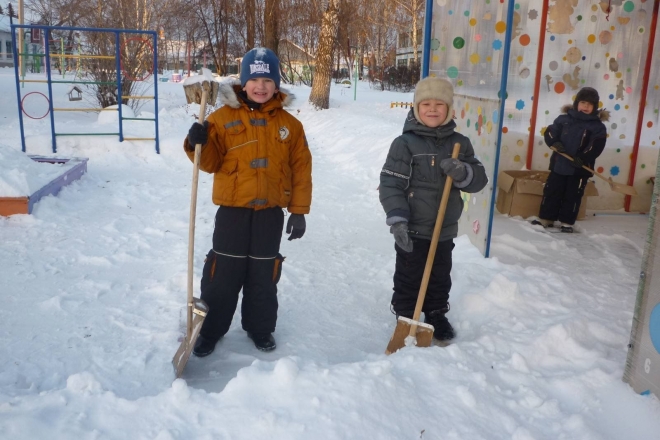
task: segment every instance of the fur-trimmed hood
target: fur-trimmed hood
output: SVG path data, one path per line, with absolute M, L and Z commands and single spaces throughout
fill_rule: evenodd
M 239 79 L 232 79 L 220 82 L 218 97 L 222 105 L 226 105 L 233 108 L 240 108 L 243 104 L 238 96 L 242 89 L 241 84 Z M 281 87 L 280 87 L 279 92 L 275 93 L 273 99 L 280 102 L 282 107 L 290 106 L 295 99 L 295 95 L 291 93 L 287 90 Z
M 606 122 L 609 121 L 610 115 L 610 111 L 607 110 L 603 108 L 604 109 L 596 110 L 596 113 L 598 117 L 602 122 Z M 576 113 L 572 104 L 567 104 L 561 107 L 561 112 L 565 114 L 570 114 L 569 111 L 572 111 Z

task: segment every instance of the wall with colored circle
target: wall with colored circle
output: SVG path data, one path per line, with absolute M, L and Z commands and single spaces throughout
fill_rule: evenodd
M 660 216 L 657 211 L 657 202 L 660 197 L 660 185 L 656 185 L 653 196 L 654 204 L 651 209 L 649 225 L 640 274 L 640 278 L 626 365 L 624 373 L 624 380 L 630 384 L 636 392 L 644 394 L 653 393 L 660 398 Z
M 595 87 L 600 94 L 600 106 L 610 112 L 606 149 L 596 163 L 596 170 L 618 182 L 627 183 L 631 171 L 633 147 L 638 137 L 639 149 L 634 171 L 634 185 L 640 196 L 632 198 L 631 211 L 649 212 L 653 177 L 657 166 L 660 135 L 658 128 L 660 101 L 660 43 L 657 35 L 650 61 L 651 71 L 646 86 L 646 106 L 640 112 L 640 103 L 644 85 L 644 72 L 651 33 L 653 2 L 617 0 L 607 2 L 566 0 L 557 0 L 549 2 L 542 51 L 541 47 L 543 0 L 519 1 L 515 3 L 512 23 L 507 23 L 508 2 L 501 0 L 466 2 L 455 0 L 435 0 L 433 4 L 429 74 L 449 79 L 455 85 L 455 93 L 466 97 L 455 108 L 459 129 L 470 138 L 485 165 L 493 171 L 498 131 L 502 133 L 499 170 L 524 169 L 531 154 L 531 169 L 544 170 L 548 167 L 550 152 L 542 138 L 544 130 L 560 114 L 562 106 L 572 104 L 578 90 L 585 86 Z M 500 128 L 496 105 L 491 111 L 477 104 L 479 99 L 498 100 L 507 27 L 511 27 L 511 36 L 504 121 Z M 589 197 L 589 209 L 621 210 L 624 205 L 623 196 L 611 191 L 606 183 L 596 179 L 599 197 Z M 483 129 L 490 122 L 492 131 Z M 540 70 L 536 65 L 540 56 Z M 534 133 L 530 146 L 532 126 Z M 533 115 L 535 99 L 537 108 Z

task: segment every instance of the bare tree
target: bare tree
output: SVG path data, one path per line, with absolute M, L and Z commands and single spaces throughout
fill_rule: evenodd
M 315 68 L 316 68 L 314 80 L 309 100 L 317 109 L 329 109 L 329 99 L 332 76 L 333 53 L 339 26 L 339 0 L 329 0 L 328 5 L 323 14 L 321 29 L 316 57 Z
M 314 76 L 314 55 L 317 49 L 322 13 L 319 0 L 281 0 L 280 7 L 280 19 L 278 25 L 280 36 L 280 43 L 278 54 L 282 63 L 282 82 L 291 83 L 297 82 L 312 85 Z
M 255 11 L 255 0 L 245 0 L 246 29 L 246 40 L 247 48 L 250 49 L 254 47 L 255 43 Z
M 280 38 L 278 24 L 280 17 L 280 0 L 265 0 L 264 21 L 265 34 L 264 39 L 264 46 L 274 51 L 272 52 L 278 53 L 279 39 Z

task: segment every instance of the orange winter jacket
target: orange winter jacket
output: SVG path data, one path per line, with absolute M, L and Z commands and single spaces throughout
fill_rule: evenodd
M 220 83 L 219 97 L 224 105 L 209 116 L 208 141 L 203 147 L 200 160 L 200 170 L 214 174 L 212 201 L 217 205 L 252 208 L 256 210 L 274 207 L 286 208 L 290 213 L 307 214 L 310 210 L 312 191 L 312 160 L 301 122 L 282 108 L 292 100 L 292 96 L 279 91 L 258 110 L 252 110 L 236 95 L 241 91 L 240 83 Z M 189 151 L 187 137 L 183 146 L 190 160 L 194 162 L 194 152 Z

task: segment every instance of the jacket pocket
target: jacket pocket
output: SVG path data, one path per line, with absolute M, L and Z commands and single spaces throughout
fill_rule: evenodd
M 238 174 L 237 170 L 238 166 L 238 159 L 225 161 L 217 174 L 221 193 L 221 199 L 224 201 L 232 202 L 236 200 L 237 187 L 237 180 Z
M 244 132 L 246 129 L 245 125 L 243 124 L 241 120 L 237 120 L 228 123 L 224 125 L 224 127 L 227 133 L 231 135 L 237 135 Z
M 291 175 L 291 170 L 287 164 L 282 164 L 280 174 L 280 187 L 279 189 L 281 201 L 280 203 L 282 207 L 287 207 L 291 199 L 292 188 Z
M 437 182 L 438 176 L 437 177 L 439 165 L 437 154 L 421 154 L 413 156 L 412 163 L 412 179 L 421 182 L 426 182 L 433 183 Z
M 272 279 L 274 284 L 277 284 L 281 278 L 282 268 L 283 263 L 286 257 L 282 256 L 279 252 L 274 260 L 273 275 Z
M 215 274 L 217 261 L 216 260 L 216 255 L 214 251 L 210 250 L 207 254 L 204 265 L 202 274 L 201 285 L 201 291 L 205 292 L 208 287 L 213 282 Z

